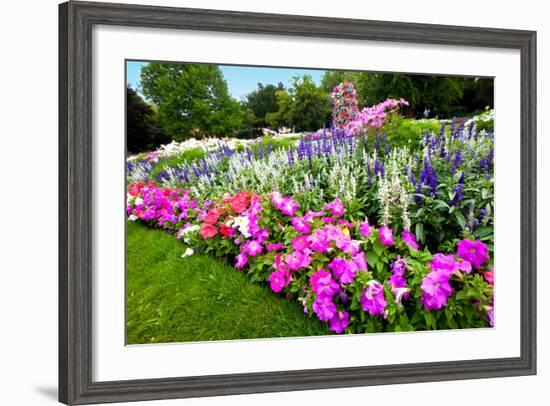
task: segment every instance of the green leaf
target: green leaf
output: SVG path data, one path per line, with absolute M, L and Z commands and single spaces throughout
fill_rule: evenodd
M 385 248 L 383 244 L 381 242 L 379 238 L 374 242 L 373 247 L 373 248 L 377 256 L 379 256 L 381 255 Z
M 377 261 L 378 255 L 373 251 L 369 251 L 365 254 L 367 262 L 370 268 L 371 267 L 375 267 Z
M 460 212 L 456 212 L 455 215 L 457 221 L 463 230 L 466 226 L 466 221 L 462 213 Z
M 440 200 L 436 200 L 437 204 L 432 208 L 435 210 L 437 210 L 443 208 L 449 209 L 451 207 L 444 201 Z
M 424 313 L 424 317 L 426 324 L 426 326 L 429 328 L 434 328 L 435 330 L 436 325 L 436 321 L 434 315 L 430 312 L 426 312 Z
M 415 229 L 416 238 L 421 242 L 424 242 L 424 236 L 425 238 L 424 231 L 424 227 L 423 223 L 417 223 Z

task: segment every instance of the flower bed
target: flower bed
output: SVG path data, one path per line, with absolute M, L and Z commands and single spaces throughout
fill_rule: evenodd
M 332 332 L 343 333 L 477 327 L 493 325 L 493 277 L 486 245 L 480 241 L 461 239 L 452 253 L 432 253 L 420 247 L 413 234 L 406 230 L 397 235 L 388 225 L 377 228 L 367 222 L 346 220 L 344 204 L 338 198 L 316 211 L 303 211 L 295 200 L 275 192 L 263 197 L 246 191 L 232 196 L 227 195 L 218 201 L 207 201 L 202 207 L 183 190 L 157 187 L 150 183 L 132 185 L 128 192 L 128 213 L 131 220 L 140 220 L 173 232 L 189 246 L 183 255 L 190 255 L 196 248 L 220 256 L 234 256 L 236 269 L 245 269 L 253 281 L 268 282 L 272 290 L 302 303 L 305 312 L 329 323 Z
M 275 293 L 299 302 L 309 316 L 328 323 L 332 332 L 345 333 L 484 327 L 493 326 L 493 187 L 493 132 L 477 131 L 474 121 L 443 121 L 440 131 L 421 134 L 407 147 L 394 148 L 384 133 L 384 118 L 406 102 L 393 100 L 359 112 L 349 103 L 351 89 L 338 89 L 345 105 L 335 108 L 339 126 L 300 139 L 296 146 L 286 148 L 259 143 L 241 150 L 219 141 L 204 158 L 164 168 L 153 176 L 155 165 L 164 158 L 157 153 L 128 163 L 127 211 L 130 220 L 143 222 L 172 233 L 185 244 L 184 257 L 198 251 L 231 261 L 237 269 L 248 274 L 251 281 L 268 284 Z M 353 113 L 349 121 L 341 117 L 348 109 Z M 377 129 L 374 135 L 365 132 L 365 126 Z M 349 124 L 361 120 L 361 126 Z

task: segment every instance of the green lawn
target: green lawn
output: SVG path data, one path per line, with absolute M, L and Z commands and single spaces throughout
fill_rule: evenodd
M 129 222 L 127 226 L 127 246 L 126 253 L 127 275 L 127 304 L 126 311 L 127 343 L 132 344 L 279 337 L 304 336 L 328 334 L 327 325 L 313 318 L 307 317 L 298 303 L 279 297 L 266 286 L 250 282 L 244 273 L 213 258 L 196 254 L 187 258 L 181 258 L 184 245 L 173 236 L 159 230 L 150 229 L 137 223 Z

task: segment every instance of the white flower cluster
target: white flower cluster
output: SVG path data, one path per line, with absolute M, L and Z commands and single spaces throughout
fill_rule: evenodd
M 403 176 L 399 169 L 403 167 L 399 162 L 407 158 L 400 154 L 398 150 L 394 150 L 385 171 L 384 176 L 380 176 L 378 192 L 378 199 L 381 205 L 381 222 L 385 225 L 389 225 L 396 222 L 396 217 L 400 216 L 404 230 L 409 230 L 411 225 L 410 219 L 407 211 L 411 201 L 411 194 L 407 192 L 401 178 Z
M 160 157 L 164 158 L 177 156 L 189 150 L 198 149 L 205 151 L 210 151 L 218 148 L 220 144 L 223 144 L 234 150 L 262 142 L 262 137 L 250 139 L 222 138 L 211 137 L 199 140 L 191 138 L 181 142 L 173 141 L 168 144 L 162 145 L 156 150 Z M 275 139 L 298 138 L 303 134 L 299 133 L 279 133 L 272 136 Z

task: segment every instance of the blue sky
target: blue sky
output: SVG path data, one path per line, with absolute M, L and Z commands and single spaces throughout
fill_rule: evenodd
M 319 85 L 325 70 L 282 68 L 250 67 L 246 66 L 235 66 L 219 65 L 224 77 L 227 82 L 229 91 L 232 97 L 239 100 L 257 88 L 257 83 L 270 84 L 276 84 L 281 81 L 287 88 L 291 87 L 293 77 L 298 75 L 301 76 L 307 74 L 311 75 L 315 83 Z M 134 88 L 138 88 L 141 67 L 148 62 L 127 61 L 127 83 Z

